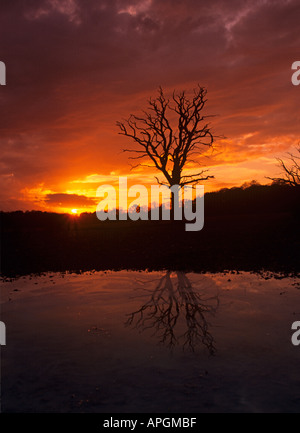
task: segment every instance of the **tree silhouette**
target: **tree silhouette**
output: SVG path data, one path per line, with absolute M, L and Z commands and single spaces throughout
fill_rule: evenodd
M 150 299 L 137 310 L 129 314 L 126 323 L 127 326 L 133 326 L 144 331 L 148 329 L 153 329 L 155 335 L 157 335 L 161 344 L 164 344 L 171 348 L 182 341 L 183 347 L 194 351 L 198 345 L 204 345 L 212 356 L 215 352 L 214 338 L 209 331 L 209 325 L 206 315 L 214 316 L 219 305 L 219 300 L 217 295 L 209 298 L 205 297 L 195 290 L 185 273 L 177 271 L 177 286 L 171 277 L 172 271 L 167 271 L 165 275 L 159 279 L 158 283 L 155 288 L 151 292 Z M 185 332 L 182 333 L 181 325 L 177 326 L 179 322 L 184 324 Z M 178 336 L 177 328 L 181 332 Z M 184 322 L 180 322 L 180 316 Z
M 213 146 L 215 138 L 206 119 L 213 116 L 203 116 L 202 111 L 207 101 L 206 96 L 208 90 L 198 85 L 190 99 L 184 91 L 177 93 L 173 92 L 171 100 L 165 97 L 163 89 L 159 87 L 158 96 L 154 99 L 150 98 L 148 102 L 148 109 L 143 111 L 141 116 L 132 115 L 124 122 L 117 122 L 121 134 L 130 138 L 139 145 L 137 149 L 125 149 L 124 152 L 130 152 L 136 154 L 129 158 L 138 162 L 133 167 L 141 166 L 154 167 L 164 175 L 164 182 L 155 176 L 158 184 L 170 187 L 177 184 L 181 187 L 188 185 L 194 185 L 198 182 L 207 180 L 215 176 L 206 174 L 208 170 L 201 169 L 191 174 L 184 174 L 184 169 L 186 169 L 189 163 L 200 163 L 192 158 L 200 155 L 204 150 Z M 151 164 L 145 164 L 140 160 L 147 160 Z
M 299 154 L 299 156 L 288 152 L 288 162 L 283 161 L 283 160 L 278 158 L 279 165 L 282 169 L 282 177 L 267 177 L 273 181 L 273 182 L 281 184 L 285 184 L 296 187 L 300 187 L 300 145 L 296 150 Z

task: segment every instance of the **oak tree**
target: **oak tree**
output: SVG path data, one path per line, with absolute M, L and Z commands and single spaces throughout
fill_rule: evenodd
M 136 161 L 133 167 L 141 166 L 154 167 L 165 176 L 161 181 L 158 176 L 154 176 L 159 184 L 171 187 L 176 184 L 180 187 L 187 185 L 193 186 L 199 182 L 205 181 L 214 177 L 208 174 L 206 169 L 201 168 L 192 172 L 186 170 L 191 170 L 191 165 L 200 165 L 197 159 L 204 151 L 213 146 L 215 136 L 213 134 L 207 119 L 214 116 L 203 115 L 203 110 L 207 101 L 206 97 L 207 93 L 206 89 L 198 85 L 190 98 L 184 90 L 178 93 L 174 91 L 170 99 L 165 96 L 162 87 L 158 88 L 158 97 L 149 99 L 147 108 L 139 115 L 131 114 L 129 118 L 122 122 L 117 122 L 121 134 L 132 139 L 138 147 L 123 150 L 131 153 L 130 159 Z

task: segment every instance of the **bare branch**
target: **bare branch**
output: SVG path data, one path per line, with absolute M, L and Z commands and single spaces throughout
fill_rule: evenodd
M 177 278 L 177 285 L 171 277 L 171 271 L 167 271 L 167 273 L 160 279 L 155 287 L 150 293 L 150 299 L 146 302 L 137 310 L 128 315 L 128 318 L 125 324 L 141 330 L 153 329 L 153 335 L 159 338 L 160 343 L 167 345 L 171 349 L 177 344 L 181 342 L 183 347 L 195 351 L 199 345 L 204 345 L 212 356 L 216 351 L 214 339 L 209 330 L 210 325 L 208 321 L 208 316 L 214 316 L 219 306 L 219 300 L 218 296 L 205 297 L 199 291 L 194 289 L 187 276 L 182 272 L 176 272 Z M 180 333 L 176 332 L 180 316 L 182 320 L 180 323 L 186 330 L 183 334 L 181 329 Z
M 184 171 L 188 162 L 197 162 L 190 157 L 195 155 L 199 156 L 205 148 L 212 148 L 215 138 L 206 119 L 213 116 L 201 114 L 206 102 L 206 89 L 198 85 L 189 99 L 185 91 L 177 93 L 174 90 L 171 100 L 165 97 L 163 90 L 160 86 L 157 97 L 148 99 L 148 109 L 142 111 L 142 115 L 138 116 L 131 114 L 129 118 L 123 122 L 116 122 L 119 129 L 119 134 L 130 138 L 138 145 L 139 149 L 125 149 L 124 152 L 130 152 L 138 154 L 130 158 L 138 160 L 146 157 L 154 164 L 149 167 L 154 167 L 161 172 L 166 180 L 165 184 L 156 177 L 157 182 L 162 185 L 172 185 L 177 184 L 181 186 L 213 178 L 213 176 L 202 176 L 204 171 L 190 175 L 184 175 Z
M 278 164 L 282 169 L 282 177 L 266 177 L 276 183 L 289 185 L 295 187 L 300 187 L 300 146 L 295 149 L 299 154 L 299 156 L 293 154 L 289 152 L 287 160 L 293 163 L 290 165 L 286 162 L 279 158 L 277 160 L 279 164 Z

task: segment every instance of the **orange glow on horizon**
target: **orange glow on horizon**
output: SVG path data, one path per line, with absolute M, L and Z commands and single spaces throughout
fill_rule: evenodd
M 128 188 L 134 185 L 144 185 L 147 189 L 150 198 L 150 185 L 157 185 L 154 176 L 158 175 L 162 181 L 164 177 L 154 169 L 138 167 L 131 173 L 128 169 L 128 160 L 116 167 L 114 171 L 105 170 L 105 174 L 98 171 L 86 168 L 76 171 L 76 174 L 71 172 L 64 178 L 65 174 L 54 179 L 53 183 L 44 181 L 22 188 L 17 208 L 23 210 L 37 210 L 68 214 L 72 216 L 79 216 L 83 213 L 94 213 L 100 200 L 96 195 L 98 187 L 107 184 L 113 186 L 117 193 L 117 208 L 119 207 L 118 198 L 120 193 L 119 188 L 119 177 L 126 177 L 128 181 Z M 274 147 L 276 143 L 270 142 L 268 151 L 260 154 L 257 148 L 252 145 L 243 151 L 239 150 L 237 144 L 229 140 L 221 143 L 214 153 L 207 158 L 203 160 L 203 168 L 210 170 L 206 173 L 215 177 L 203 183 L 206 194 L 224 188 L 238 187 L 254 180 L 262 184 L 268 184 L 272 182 L 266 176 L 278 176 L 280 172 L 275 156 L 285 159 L 287 153 L 283 151 L 276 153 Z M 193 173 L 199 167 L 191 162 L 186 168 L 185 174 Z M 293 152 L 290 138 L 286 137 L 285 145 L 287 149 Z M 12 182 L 12 176 L 8 180 Z
M 298 55 L 296 39 L 298 24 L 296 17 L 297 1 L 260 2 L 254 2 L 218 1 L 211 8 L 204 2 L 163 2 L 148 0 L 121 2 L 97 1 L 49 0 L 42 2 L 25 2 L 22 8 L 6 7 L 1 29 L 1 40 L 5 41 L 4 59 L 12 75 L 7 86 L 1 86 L 1 98 L 5 111 L 1 126 L 0 211 L 32 211 L 63 213 L 70 217 L 96 211 L 99 201 L 95 193 L 99 186 L 106 184 L 118 187 L 118 177 L 128 176 L 128 186 L 143 185 L 148 189 L 156 183 L 155 175 L 162 181 L 165 177 L 153 165 L 152 160 L 128 151 L 141 149 L 137 141 L 123 135 L 116 123 L 129 118 L 131 113 L 140 117 L 152 113 L 153 107 L 149 102 L 157 99 L 161 85 L 166 99 L 174 106 L 173 95 L 184 91 L 190 102 L 198 85 L 208 90 L 202 114 L 214 138 L 213 149 L 198 140 L 199 154 L 193 153 L 183 175 L 187 176 L 204 170 L 209 179 L 204 184 L 205 192 L 235 187 L 254 181 L 263 184 L 271 184 L 270 177 L 280 177 L 281 169 L 277 159 L 288 160 L 288 152 L 294 154 L 300 138 L 299 105 L 299 90 L 291 80 L 294 73 L 291 67 Z M 166 109 L 166 116 L 174 137 L 178 135 L 178 119 L 175 112 Z M 40 59 L 41 47 L 46 47 L 50 60 Z M 11 34 L 11 22 L 18 22 L 18 32 Z M 59 26 L 59 48 L 52 32 Z

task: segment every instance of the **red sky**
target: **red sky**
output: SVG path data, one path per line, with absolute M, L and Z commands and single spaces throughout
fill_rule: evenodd
M 214 0 L 210 1 L 188 0 L 16 0 L 0 2 L 0 60 L 6 63 L 7 86 L 0 86 L 1 119 L 0 210 L 39 210 L 68 211 L 73 208 L 95 211 L 95 193 L 98 186 L 104 183 L 116 184 L 119 175 L 130 177 L 132 183 L 154 183 L 152 170 L 145 168 L 132 172 L 128 163 L 128 154 L 121 151 L 131 143 L 119 134 L 115 123 L 146 107 L 147 99 L 156 95 L 159 84 L 167 92 L 175 90 L 192 90 L 198 83 L 208 89 L 206 114 L 217 114 L 211 125 L 214 132 L 227 138 L 217 141 L 216 152 L 202 160 L 216 178 L 205 183 L 206 191 L 239 185 L 252 180 L 269 183 L 265 176 L 276 175 L 280 171 L 276 164 L 276 157 L 282 157 L 300 141 L 299 104 L 300 87 L 291 84 L 291 64 L 300 58 L 299 1 L 238 0 Z

